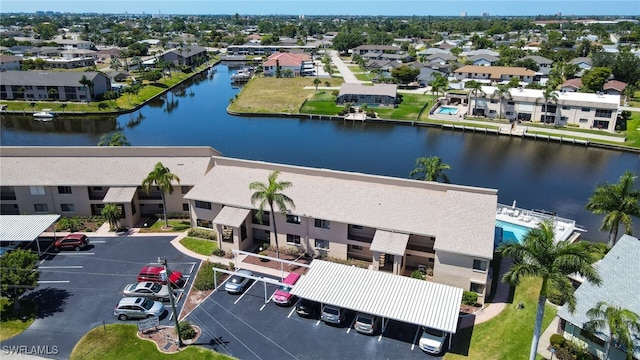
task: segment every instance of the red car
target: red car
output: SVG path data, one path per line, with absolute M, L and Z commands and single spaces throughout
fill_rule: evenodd
M 297 282 L 301 275 L 292 271 L 283 281 L 284 285 L 280 286 L 273 294 L 273 299 L 276 304 L 281 305 L 287 306 L 291 304 L 291 299 L 292 301 L 293 296 L 290 292 L 292 286 Z
M 78 233 L 73 233 L 68 235 L 61 239 L 58 239 L 54 242 L 53 247 L 54 251 L 67 250 L 74 249 L 72 250 L 78 251 L 85 248 L 89 245 L 89 239 L 86 235 Z
M 163 280 L 161 276 L 161 272 L 164 271 L 164 267 L 160 265 L 145 265 L 140 271 L 137 278 L 137 282 L 149 282 L 147 281 L 163 284 L 167 284 L 167 281 Z M 182 273 L 178 271 L 172 271 L 168 277 L 169 281 L 173 287 L 183 287 L 186 282 L 184 278 Z

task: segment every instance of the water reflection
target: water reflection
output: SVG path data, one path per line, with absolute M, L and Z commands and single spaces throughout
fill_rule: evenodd
M 24 115 L 2 114 L 2 124 L 3 132 L 11 130 L 38 133 L 78 133 L 101 134 L 111 132 L 117 129 L 117 125 L 116 116 L 97 116 L 75 117 L 58 117 L 50 122 L 35 121 L 31 115 Z

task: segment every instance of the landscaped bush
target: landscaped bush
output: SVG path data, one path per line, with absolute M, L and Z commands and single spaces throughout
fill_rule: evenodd
M 184 320 L 185 321 L 181 321 L 178 325 L 178 329 L 180 336 L 183 340 L 193 339 L 196 335 L 196 331 L 195 330 L 188 321 Z
M 217 249 L 213 250 L 212 255 L 220 257 L 224 257 L 226 253 L 225 250 L 219 248 L 215 248 Z
M 597 358 L 588 351 L 586 347 L 581 345 L 574 341 L 566 340 L 563 346 L 557 348 L 555 354 L 555 358 L 559 360 L 596 360 Z
M 188 232 L 188 236 L 191 237 L 204 239 L 213 240 L 217 240 L 216 235 L 217 234 L 213 231 L 206 230 L 197 228 L 190 228 Z
M 478 294 L 476 292 L 468 291 L 464 291 L 463 294 L 462 298 L 462 302 L 463 304 L 471 306 L 475 306 L 477 303 Z
M 219 272 L 215 273 L 218 279 L 214 280 L 214 272 L 213 267 L 227 270 L 226 266 L 220 263 L 212 263 L 206 260 L 201 266 L 197 274 L 193 285 L 196 289 L 201 291 L 214 289 L 216 282 L 220 283 L 226 274 Z
M 564 346 L 566 339 L 560 334 L 552 334 L 550 338 L 550 345 L 554 347 L 554 348 L 558 348 Z
M 411 278 L 420 279 L 420 280 L 424 280 L 425 278 L 421 271 L 416 269 L 411 274 Z
M 63 217 L 58 220 L 55 226 L 55 231 L 66 231 L 75 232 L 80 230 L 83 226 L 83 222 L 79 218 L 75 217 Z

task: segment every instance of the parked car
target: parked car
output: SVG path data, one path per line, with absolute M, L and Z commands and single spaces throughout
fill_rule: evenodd
M 241 293 L 247 288 L 250 283 L 251 279 L 244 276 L 253 276 L 253 273 L 251 271 L 244 269 L 240 269 L 226 281 L 225 286 L 225 290 L 229 293 Z
M 424 327 L 423 332 L 419 341 L 419 345 L 420 349 L 428 353 L 436 355 L 442 352 L 447 336 L 446 332 L 432 328 Z
M 341 324 L 344 320 L 346 316 L 346 310 L 332 305 L 325 305 L 322 310 L 321 316 L 321 320 L 327 323 L 336 324 Z
M 159 317 L 163 314 L 165 309 L 163 304 L 148 298 L 140 297 L 123 297 L 114 310 L 114 315 L 120 320 L 126 320 L 136 318 L 145 318 L 153 316 Z
M 300 298 L 296 304 L 296 312 L 299 316 L 304 317 L 315 318 L 320 314 L 321 308 L 321 304 L 317 302 L 302 298 Z
M 293 285 L 297 282 L 300 277 L 299 273 L 292 272 L 282 281 L 285 285 L 280 286 L 274 293 L 272 297 L 276 304 L 286 306 L 290 305 L 293 298 L 293 296 L 290 292 Z
M 162 272 L 164 271 L 164 267 L 160 265 L 145 265 L 140 271 L 137 278 L 137 282 L 153 282 L 158 283 L 164 285 L 168 282 L 162 278 Z M 184 286 L 186 282 L 184 278 L 182 273 L 178 271 L 173 271 L 169 274 L 168 279 L 172 287 L 176 287 L 180 288 Z
M 379 329 L 380 318 L 376 316 L 370 314 L 358 312 L 355 319 L 354 328 L 359 332 L 365 334 L 372 335 Z
M 89 239 L 86 235 L 77 233 L 73 233 L 66 236 L 61 239 L 54 240 L 53 247 L 54 251 L 67 250 L 72 250 L 78 251 L 85 248 L 89 245 Z
M 170 289 L 168 285 L 163 285 L 158 283 L 150 282 L 141 282 L 133 284 L 129 284 L 124 288 L 123 292 L 123 296 L 128 297 L 144 297 L 149 298 L 153 300 L 160 301 L 170 301 L 170 296 L 175 295 Z

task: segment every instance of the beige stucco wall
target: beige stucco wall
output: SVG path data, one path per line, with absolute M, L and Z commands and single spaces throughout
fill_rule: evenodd
M 485 285 L 485 289 L 483 294 L 478 294 L 478 303 L 483 304 L 485 300 L 485 295 L 488 294 L 490 285 L 488 281 L 488 268 L 490 259 L 484 259 L 463 255 L 439 251 L 435 253 L 434 272 L 433 281 L 459 287 L 465 290 L 470 291 L 471 282 Z M 474 259 L 484 260 L 487 261 L 487 271 L 484 272 L 473 270 L 473 263 Z

